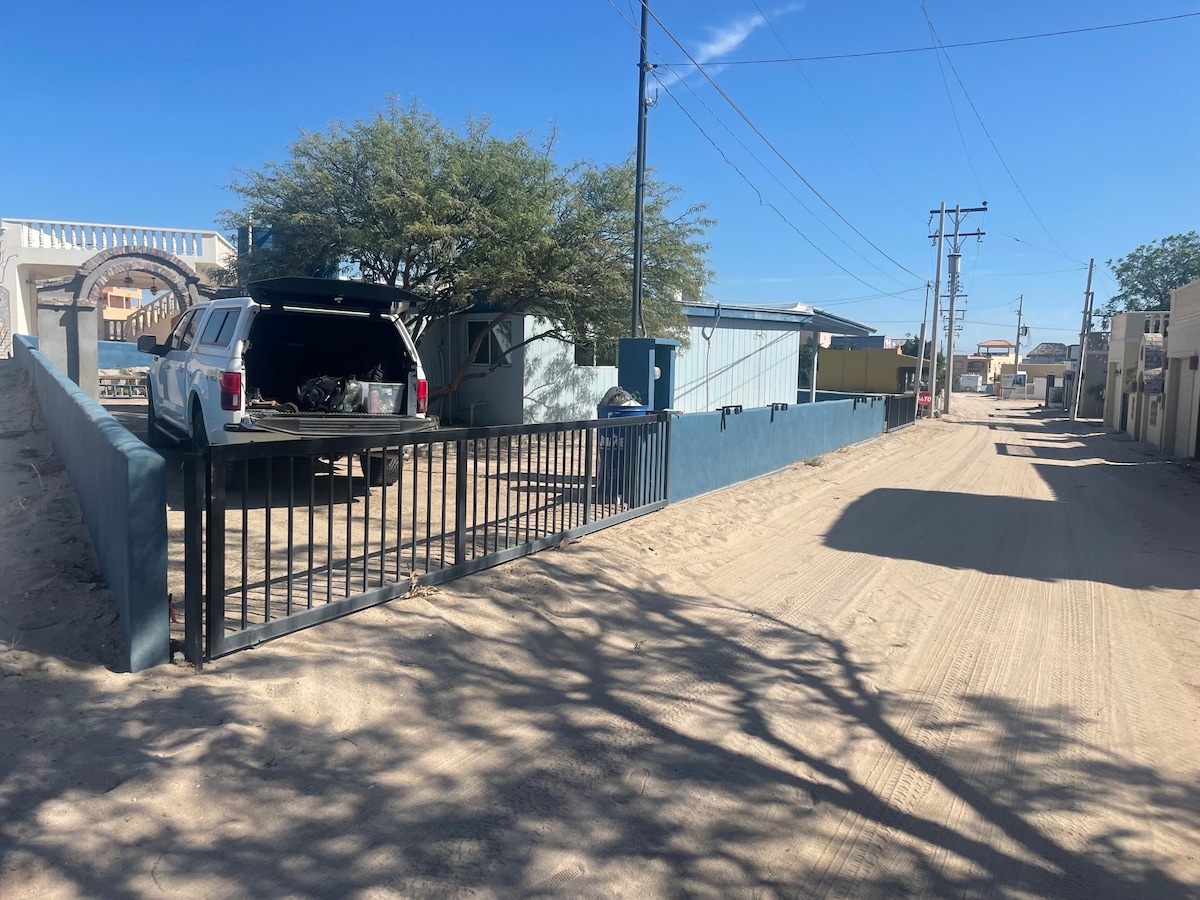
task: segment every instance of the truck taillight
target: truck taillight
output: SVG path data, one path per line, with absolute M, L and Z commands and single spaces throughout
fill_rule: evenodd
M 224 410 L 240 410 L 242 406 L 241 395 L 241 372 L 226 372 L 219 375 L 220 406 Z
M 424 379 L 418 379 L 417 384 L 417 413 L 426 413 L 428 408 L 428 382 Z

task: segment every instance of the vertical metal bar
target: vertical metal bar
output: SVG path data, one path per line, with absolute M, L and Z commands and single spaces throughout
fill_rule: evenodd
M 345 591 L 343 596 L 348 598 L 351 594 L 352 528 L 353 492 L 352 457 L 346 456 L 346 482 L 347 486 L 346 509 L 345 556 L 344 564 L 345 574 Z
M 248 622 L 248 555 L 247 551 L 248 531 L 248 496 L 249 474 L 249 459 L 242 462 L 241 502 L 242 506 L 241 555 L 241 628 L 246 629 Z
M 294 479 L 295 473 L 295 456 L 288 456 L 288 539 L 286 613 L 289 617 L 293 613 L 294 539 L 294 525 L 295 491 Z
M 317 461 L 317 457 L 309 456 L 307 463 L 309 478 L 308 530 L 308 543 L 307 556 L 308 570 L 306 608 L 311 609 L 313 605 L 314 551 L 315 536 L 314 531 L 315 521 L 315 470 Z
M 225 565 L 226 509 L 225 468 L 224 455 L 220 453 L 218 448 L 211 448 L 207 469 L 207 495 L 206 578 L 207 582 L 206 641 L 206 655 L 210 658 L 214 656 L 223 642 L 225 630 L 226 598 Z
M 385 446 L 382 452 L 381 470 L 383 474 L 382 483 L 381 508 L 380 539 L 379 545 L 380 553 L 380 578 L 379 585 L 383 586 L 386 582 L 386 540 L 388 507 L 387 503 L 388 493 L 387 475 L 388 469 L 389 448 Z
M 448 442 L 442 441 L 440 445 L 441 451 L 441 493 L 440 542 L 440 559 L 439 568 L 446 568 L 447 506 L 448 474 L 447 456 Z
M 672 417 L 670 413 L 665 413 L 662 424 L 665 434 L 662 453 L 663 467 L 661 495 L 658 499 L 669 501 L 669 482 L 671 467 L 671 457 Z
M 414 443 L 411 448 L 413 461 L 412 484 L 412 524 L 411 535 L 412 541 L 411 564 L 410 572 L 415 574 L 417 567 L 418 521 L 418 509 L 419 505 L 418 488 L 420 444 Z
M 396 583 L 400 583 L 401 549 L 404 545 L 404 452 L 413 444 L 402 444 L 396 448 L 396 467 L 400 476 L 396 481 Z
M 553 458 L 550 468 L 550 475 L 553 479 L 553 483 L 548 485 L 548 497 L 551 504 L 550 511 L 550 533 L 556 533 L 562 530 L 563 511 L 561 507 L 562 488 L 561 469 L 563 446 L 562 436 L 561 432 L 555 431 L 551 439 Z
M 521 539 L 521 529 L 523 520 L 522 507 L 528 505 L 525 493 L 525 480 L 526 476 L 522 465 L 522 451 L 525 440 L 525 435 L 519 434 L 517 435 L 515 493 L 516 507 L 515 518 L 513 524 L 516 537 L 516 545 L 523 543 Z M 522 503 L 523 499 L 527 502 Z
M 368 576 L 370 549 L 370 534 L 371 464 L 372 458 L 371 447 L 362 455 L 365 486 L 364 509 L 363 550 L 362 589 L 364 593 L 368 588 Z M 348 466 L 352 469 L 353 462 L 348 455 Z
M 466 441 L 461 439 L 456 442 L 455 514 L 455 529 L 454 548 L 456 565 L 462 565 L 466 560 L 465 554 L 466 485 L 467 474 L 466 455 Z
M 592 514 L 592 466 L 594 451 L 594 440 L 596 432 L 592 427 L 585 427 L 584 453 L 583 508 L 583 522 L 585 526 L 591 524 Z
M 432 537 L 433 487 L 433 464 L 432 443 L 428 442 L 423 445 L 426 451 L 426 518 L 425 551 L 425 572 L 428 573 L 430 569 L 430 564 Z
M 508 435 L 506 439 L 506 459 L 504 469 L 505 478 L 504 482 L 506 487 L 505 496 L 505 549 L 511 547 L 512 503 L 512 497 L 514 484 L 512 478 L 512 436 Z
M 184 639 L 185 657 L 199 673 L 203 666 L 203 578 L 204 526 L 201 501 L 204 491 L 203 457 L 189 452 L 184 459 L 184 562 L 185 581 L 184 602 Z
M 335 481 L 333 456 L 328 458 L 328 488 L 327 519 L 327 557 L 326 561 L 327 577 L 326 604 L 332 602 L 332 584 L 334 565 L 334 554 L 333 550 L 335 509 L 334 504 Z
M 264 606 L 264 622 L 269 622 L 271 618 L 271 561 L 272 549 L 273 476 L 272 457 L 267 457 L 264 462 L 266 484 L 265 489 L 265 527 Z M 247 490 L 244 484 L 243 491 Z
M 471 550 L 470 555 L 473 560 L 477 555 L 477 535 L 479 523 L 478 508 L 479 493 L 478 488 L 478 464 L 479 444 L 478 439 L 472 439 L 471 489 Z
M 545 435 L 541 432 L 537 432 L 537 449 L 536 453 L 537 489 L 534 522 L 534 537 L 541 537 L 544 533 L 544 491 L 545 465 L 543 461 L 543 439 Z
M 485 438 L 484 443 L 484 493 L 483 552 L 485 556 L 489 553 L 488 544 L 490 517 L 489 507 L 490 503 L 490 438 Z M 478 469 L 478 457 L 475 464 Z

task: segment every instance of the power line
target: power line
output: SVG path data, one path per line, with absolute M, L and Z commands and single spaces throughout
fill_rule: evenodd
M 831 256 L 808 237 L 773 204 L 764 199 L 761 191 L 728 156 L 687 110 L 665 82 L 652 72 L 653 77 L 659 85 L 725 161 L 757 195 L 760 205 L 771 208 L 786 224 L 830 262 L 856 280 L 875 291 L 880 291 L 879 296 L 896 296 L 896 292 L 886 292 L 862 279 Z M 678 82 L 682 84 L 733 139 L 774 181 L 822 227 L 866 264 L 882 275 L 900 284 L 904 282 L 875 265 L 821 219 L 753 152 L 691 86 L 686 79 L 676 76 Z M 628 19 L 612 0 L 608 0 L 610 6 L 636 34 L 640 30 Z M 650 44 L 655 53 L 661 56 L 657 48 Z
M 1200 17 L 1200 11 L 1169 16 L 1102 25 L 1016 36 L 936 45 L 932 46 L 848 53 L 817 56 L 722 61 L 723 66 L 780 64 L 784 63 L 826 61 L 899 55 L 1018 42 L 1162 23 L 1191 18 Z
M 1035 210 L 1022 189 L 996 144 L 948 54 L 943 47 L 940 54 L 945 58 L 984 133 L 1001 164 L 1029 211 L 1055 247 L 1066 256 L 1066 252 L 1057 242 Z M 925 6 L 924 0 L 920 0 L 921 7 L 935 41 L 940 45 L 941 43 Z
M 1047 254 L 1060 257 L 1069 261 L 1077 263 L 1080 269 L 1088 267 L 1081 261 L 1076 259 L 1062 252 L 1047 249 L 1010 234 L 1003 232 L 995 232 L 1016 241 L 1015 242 Z
M 764 200 L 761 192 L 749 177 L 735 164 L 691 114 L 678 100 L 668 86 L 655 76 L 656 80 L 663 89 L 685 116 L 725 161 L 757 195 L 760 204 L 769 208 L 803 240 L 835 266 L 865 286 L 876 292 L 881 296 L 897 296 L 893 293 L 882 291 L 876 286 L 866 281 L 848 269 L 815 243 L 772 203 Z
M 875 167 L 821 95 L 798 62 L 793 61 L 793 66 L 816 98 L 851 145 L 879 180 L 892 194 L 903 207 L 916 217 L 920 216 L 899 194 Z M 784 51 L 790 55 L 791 51 L 774 25 L 756 0 L 752 0 L 755 8 Z
M 685 80 L 678 80 L 705 110 L 756 163 L 806 212 L 820 225 L 852 253 L 877 272 L 899 284 L 905 283 L 898 278 L 885 271 L 868 259 L 811 210 L 808 205 L 763 162 Z M 681 106 L 680 101 L 672 95 L 668 86 L 655 76 L 656 80 L 677 106 Z M 759 195 L 760 204 L 764 203 L 760 192 L 754 188 Z M 716 146 L 712 139 L 708 138 L 710 142 Z
M 782 153 L 710 75 L 702 64 L 696 61 L 684 45 L 665 25 L 652 9 L 649 14 L 669 38 L 688 58 L 691 65 L 701 73 L 708 82 L 733 109 L 738 115 L 799 180 L 833 213 L 857 235 L 894 265 L 915 278 L 923 280 L 919 275 L 895 259 L 871 240 L 851 222 L 818 191 Z
M 935 55 L 941 77 L 958 135 L 969 167 L 981 195 L 985 197 L 987 193 L 983 188 L 966 142 L 942 63 L 942 53 Z M 940 41 L 937 36 L 927 10 L 924 0 L 919 0 L 920 6 L 931 35 L 936 45 L 940 46 Z

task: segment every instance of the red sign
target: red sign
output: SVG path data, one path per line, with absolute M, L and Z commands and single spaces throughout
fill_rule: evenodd
M 918 402 L 919 406 L 930 406 L 932 401 L 931 393 L 927 391 L 922 391 L 918 393 Z

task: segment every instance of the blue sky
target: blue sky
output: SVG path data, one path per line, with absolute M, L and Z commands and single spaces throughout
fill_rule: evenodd
M 1087 259 L 1096 256 L 1098 305 L 1116 289 L 1103 262 L 1161 237 L 1198 227 L 1200 18 L 1061 37 L 948 50 L 949 62 L 932 52 L 783 64 L 727 65 L 736 61 L 930 46 L 931 34 L 919 0 L 652 0 L 653 11 L 788 162 L 776 156 L 698 72 L 662 65 L 649 125 L 649 162 L 691 202 L 706 203 L 717 224 L 711 231 L 712 297 L 731 303 L 807 302 L 868 322 L 893 337 L 916 332 L 933 264 L 927 213 L 941 202 L 990 208 L 967 221 L 988 235 L 963 247 L 963 284 L 969 295 L 964 342 L 1014 335 L 1016 297 L 1023 293 L 1031 341 L 1069 340 L 1079 325 Z M 6 3 L 0 13 L 9 76 L 0 146 L 0 215 L 206 228 L 234 199 L 224 188 L 235 170 L 281 159 L 299 131 L 368 115 L 392 92 L 414 99 L 448 123 L 489 114 L 498 134 L 559 132 L 559 159 L 619 160 L 633 150 L 636 120 L 635 0 L 532 0 L 498 3 L 445 0 L 438 4 L 366 0 L 183 4 L 128 2 L 119 6 L 70 0 L 57 4 Z M 1195 0 L 971 3 L 924 0 L 942 43 L 982 40 L 1198 12 Z M 687 57 L 659 25 L 652 26 L 652 61 L 683 64 Z M 787 165 L 798 171 L 877 251 L 811 193 Z M 998 157 L 965 95 L 960 79 L 1004 161 Z M 852 275 L 804 242 L 797 229 Z

